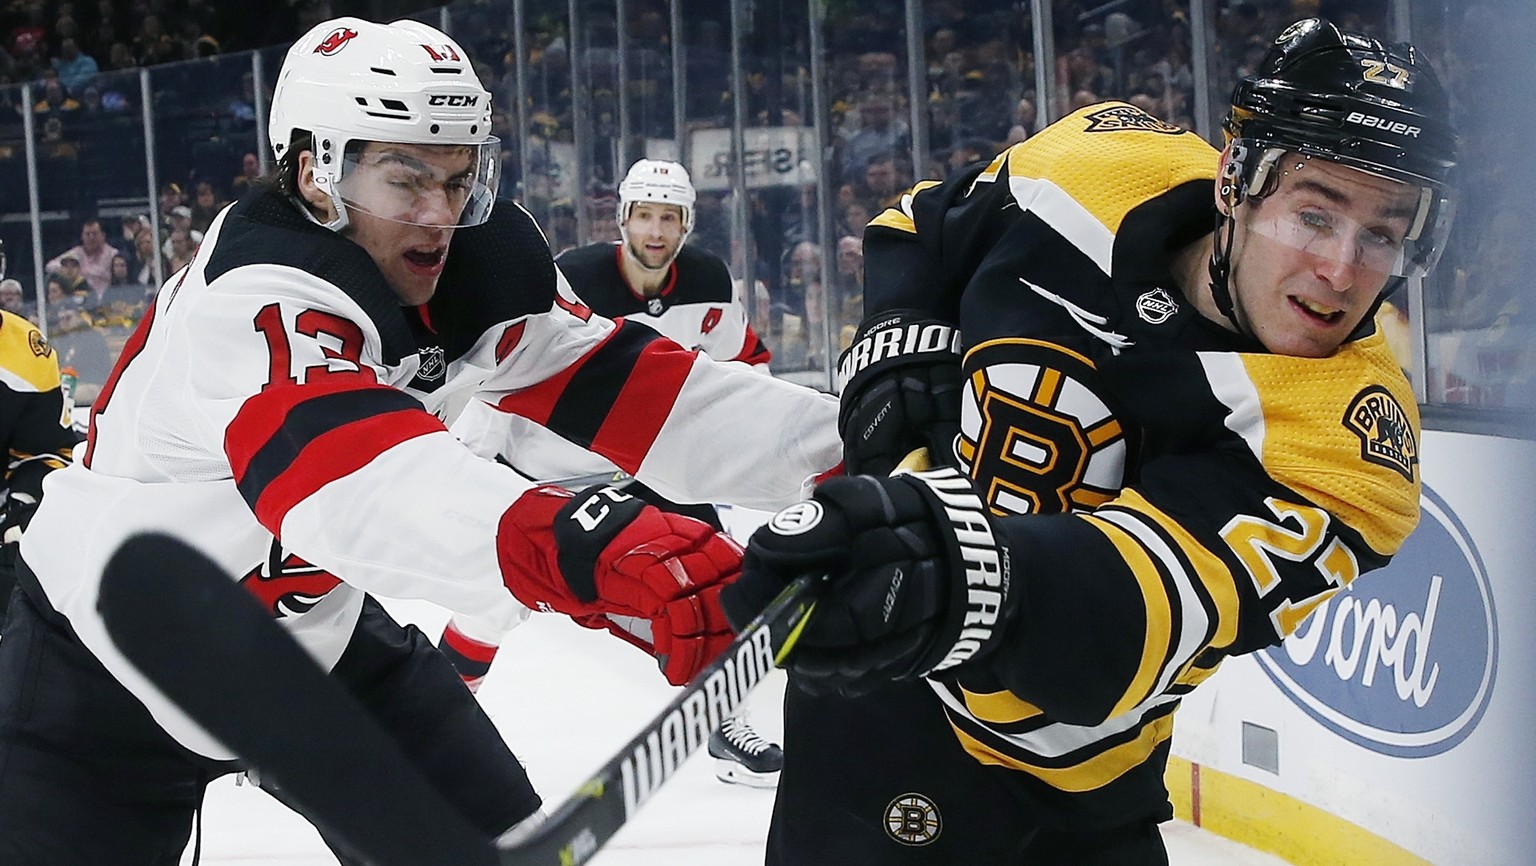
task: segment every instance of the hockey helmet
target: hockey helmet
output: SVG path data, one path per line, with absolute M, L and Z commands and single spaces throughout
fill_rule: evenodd
M 1413 47 L 1405 43 L 1388 45 L 1365 35 L 1342 31 L 1325 20 L 1313 18 L 1293 23 L 1276 38 L 1255 74 L 1237 83 L 1224 127 L 1230 150 L 1219 192 L 1229 206 L 1273 193 L 1282 172 L 1276 170 L 1284 153 L 1324 159 L 1418 189 L 1406 236 L 1394 245 L 1389 271 L 1392 276 L 1422 276 L 1432 269 L 1444 247 L 1454 210 L 1449 189 L 1457 157 L 1457 139 L 1449 120 L 1449 99 L 1436 74 Z
M 339 230 L 346 225 L 348 207 L 400 222 L 442 226 L 418 206 L 441 187 L 458 226 L 477 225 L 489 218 L 497 186 L 499 140 L 491 134 L 491 95 L 480 83 L 465 51 L 453 39 L 435 28 L 406 19 L 385 25 L 345 16 L 319 24 L 295 42 L 286 55 L 273 96 L 267 135 L 277 158 L 284 158 L 299 130 L 312 134 L 316 184 L 331 197 L 339 217 L 327 226 Z M 471 157 L 466 171 L 451 171 L 407 157 L 390 164 L 390 171 L 407 175 L 384 184 L 349 184 L 366 142 L 424 145 L 459 145 L 467 148 Z
M 634 205 L 641 202 L 674 205 L 680 207 L 684 240 L 692 228 L 696 193 L 687 170 L 679 163 L 664 160 L 642 159 L 633 164 L 618 187 L 617 221 L 622 231 Z

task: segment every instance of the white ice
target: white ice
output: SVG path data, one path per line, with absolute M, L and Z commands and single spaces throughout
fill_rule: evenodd
M 506 739 L 525 764 L 532 781 L 550 806 L 561 801 L 670 700 L 671 691 L 648 656 L 607 634 L 583 629 L 558 615 L 536 615 L 509 637 L 478 695 Z M 731 866 L 761 863 L 773 792 L 723 784 L 714 778 L 711 757 L 696 755 L 592 861 L 598 866 Z M 335 862 L 308 824 L 256 788 L 224 778 L 210 787 L 204 808 L 202 862 L 208 866 L 334 866 Z M 1284 866 L 1283 862 L 1184 823 L 1163 825 L 1173 866 Z M 781 727 L 782 674 L 777 674 L 752 696 L 750 719 L 759 731 L 777 740 Z M 417 623 L 435 640 L 447 618 L 443 612 L 423 603 L 390 603 L 397 618 Z

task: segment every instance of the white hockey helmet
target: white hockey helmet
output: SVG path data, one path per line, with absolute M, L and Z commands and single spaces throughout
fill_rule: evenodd
M 643 202 L 680 206 L 684 241 L 692 228 L 696 193 L 687 170 L 680 163 L 664 160 L 640 159 L 631 166 L 618 188 L 618 201 L 617 220 L 627 244 L 627 232 L 624 225 L 634 205 Z
M 347 16 L 323 22 L 304 34 L 287 52 L 272 99 L 268 132 L 271 147 L 279 160 L 287 154 L 297 130 L 312 133 L 316 184 L 330 196 L 340 216 L 327 226 L 338 231 L 346 225 L 348 206 L 401 222 L 422 224 L 401 200 L 423 190 L 426 184 L 391 201 L 366 201 L 346 194 L 345 183 L 361 148 L 347 146 L 367 142 L 466 146 L 472 150 L 471 174 L 447 179 L 455 185 L 451 196 L 465 200 L 454 225 L 478 225 L 489 217 L 497 186 L 499 140 L 491 134 L 491 96 L 478 79 L 466 53 L 453 39 L 433 27 L 406 19 L 385 25 Z M 433 166 L 416 166 L 430 180 Z

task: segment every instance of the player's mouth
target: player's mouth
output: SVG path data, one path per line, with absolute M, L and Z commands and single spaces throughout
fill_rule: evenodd
M 446 254 L 446 246 L 423 247 L 408 249 L 403 255 L 408 267 L 413 273 L 423 276 L 436 276 L 440 274 L 443 268 Z
M 1345 314 L 1344 310 L 1299 297 L 1291 296 L 1290 300 L 1293 306 L 1299 310 L 1306 317 L 1322 324 L 1331 325 L 1341 320 Z

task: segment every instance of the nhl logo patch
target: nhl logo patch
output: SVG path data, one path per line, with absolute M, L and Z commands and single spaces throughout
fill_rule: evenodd
M 424 382 L 431 382 L 444 378 L 446 367 L 443 348 L 436 346 L 422 348 L 419 353 L 420 363 L 417 378 Z
M 901 795 L 892 801 L 887 808 L 884 822 L 888 835 L 901 844 L 916 847 L 926 845 L 938 838 L 942 829 L 942 820 L 936 804 L 926 796 L 913 792 Z
M 1153 325 L 1158 325 L 1164 323 L 1179 311 L 1179 306 L 1167 292 L 1160 288 L 1155 288 L 1137 297 L 1136 305 L 1137 314 L 1143 320 Z
M 659 316 L 664 312 L 665 306 L 663 300 L 659 297 L 654 297 L 647 300 L 647 311 L 650 315 Z
M 1136 130 L 1167 134 L 1181 134 L 1185 132 L 1183 128 L 1169 124 L 1131 105 L 1116 105 L 1088 114 L 1085 118 L 1090 122 L 1084 132 L 1114 132 Z
M 1408 414 L 1392 394 L 1384 387 L 1378 385 L 1365 388 L 1352 401 L 1343 419 L 1343 424 L 1361 440 L 1361 457 L 1368 462 L 1392 469 L 1411 482 L 1414 476 L 1414 467 L 1419 461 L 1415 434 Z

